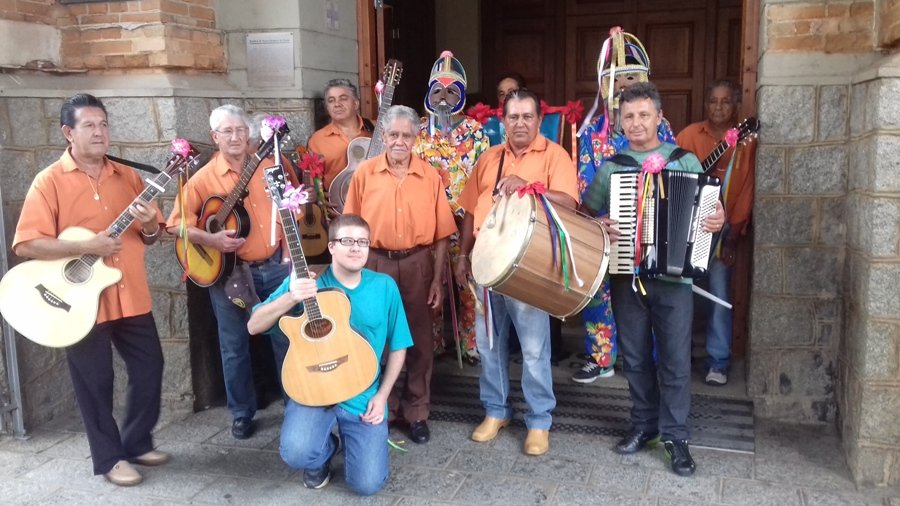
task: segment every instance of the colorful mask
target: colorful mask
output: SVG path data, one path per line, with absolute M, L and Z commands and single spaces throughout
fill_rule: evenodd
M 428 90 L 425 97 L 424 104 L 427 111 L 431 114 L 438 114 L 439 104 L 431 104 L 431 98 L 435 87 L 440 85 L 445 88 L 454 87 L 458 89 L 460 98 L 459 102 L 450 108 L 449 114 L 455 114 L 463 109 L 465 105 L 466 77 L 465 71 L 461 63 L 453 55 L 452 51 L 443 51 L 438 59 L 434 63 L 429 80 Z

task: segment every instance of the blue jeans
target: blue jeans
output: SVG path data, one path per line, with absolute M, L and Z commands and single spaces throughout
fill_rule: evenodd
M 709 317 L 707 325 L 706 347 L 707 353 L 706 368 L 729 369 L 732 339 L 733 311 L 709 300 Z M 717 258 L 713 258 L 710 262 L 708 277 L 710 293 L 728 302 L 732 302 L 731 289 L 732 268 L 726 265 Z
M 280 436 L 280 456 L 286 464 L 294 469 L 321 470 L 335 451 L 335 445 L 330 435 L 336 423 L 345 455 L 345 480 L 351 489 L 360 495 L 373 495 L 383 487 L 388 477 L 388 425 L 385 417 L 381 424 L 374 425 L 361 421 L 359 416 L 349 412 L 338 406 L 330 407 L 315 407 L 303 406 L 289 399 L 285 409 L 284 420 Z
M 209 293 L 217 324 L 228 408 L 234 418 L 254 416 L 257 408 L 255 388 L 253 383 L 247 326 L 250 314 L 249 309 L 242 309 L 228 300 L 224 290 L 224 283 L 220 282 L 209 287 Z M 290 264 L 282 264 L 279 251 L 265 263 L 259 266 L 250 268 L 257 294 L 263 300 L 276 289 L 290 272 Z M 289 344 L 283 337 L 271 336 L 271 341 L 279 373 Z
M 556 404 L 552 386 L 552 378 L 550 358 L 550 335 L 548 314 L 524 303 L 503 295 L 490 292 L 492 318 L 494 330 L 493 349 L 491 349 L 485 326 L 484 315 L 476 314 L 476 345 L 481 358 L 480 397 L 485 407 L 486 415 L 495 418 L 509 420 L 512 416 L 512 410 L 508 403 L 509 387 L 509 344 L 510 324 L 514 325 L 521 345 L 523 364 L 521 386 L 530 411 L 525 416 L 526 426 L 530 429 L 549 430 L 552 422 L 551 413 Z

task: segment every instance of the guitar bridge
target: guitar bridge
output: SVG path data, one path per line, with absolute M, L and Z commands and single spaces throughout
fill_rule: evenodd
M 307 366 L 307 371 L 314 373 L 325 373 L 330 372 L 334 370 L 339 366 L 347 362 L 348 362 L 348 357 L 349 356 L 345 355 L 334 360 L 329 361 Z
M 41 297 L 46 303 L 52 307 L 62 309 L 68 312 L 71 310 L 71 306 L 63 301 L 63 300 L 41 284 L 35 286 Z

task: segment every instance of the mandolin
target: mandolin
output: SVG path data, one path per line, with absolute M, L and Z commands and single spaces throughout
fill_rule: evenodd
M 332 181 L 328 191 L 329 204 L 336 209 L 338 213 L 342 213 L 351 180 L 359 163 L 381 154 L 384 150 L 382 131 L 380 120 L 392 104 L 393 96 L 396 87 L 399 83 L 403 71 L 402 63 L 397 60 L 391 59 L 386 64 L 382 81 L 384 85 L 384 90 L 379 107 L 378 118 L 375 123 L 374 131 L 371 138 L 363 137 L 357 137 L 350 142 L 347 149 L 348 165 L 338 173 Z
M 216 233 L 223 230 L 234 230 L 234 238 L 246 238 L 250 231 L 250 218 L 242 203 L 247 193 L 247 186 L 260 163 L 272 153 L 274 135 L 262 143 L 254 155 L 246 156 L 238 182 L 225 198 L 215 195 L 209 196 L 203 204 L 198 218 L 197 227 L 211 233 Z M 234 269 L 237 259 L 236 251 L 227 253 L 176 237 L 175 244 L 175 252 L 179 263 L 189 279 L 199 286 L 208 287 L 229 275 Z M 279 130 L 279 134 L 284 135 L 289 131 L 285 123 Z
M 99 308 L 100 292 L 121 280 L 122 271 L 107 265 L 96 255 L 82 255 L 53 260 L 29 260 L 10 269 L 0 282 L 0 313 L 23 336 L 40 345 L 51 347 L 63 347 L 72 345 L 83 339 L 95 325 Z M 147 186 L 134 202 L 150 203 L 163 191 L 170 180 L 187 166 L 198 164 L 198 153 L 185 141 L 181 141 L 166 167 L 154 180 L 147 180 Z M 107 229 L 113 239 L 120 236 L 133 224 L 134 218 L 126 208 Z M 96 233 L 81 227 L 69 227 L 59 235 L 59 239 L 80 241 L 92 238 Z
M 304 311 L 300 317 L 283 316 L 279 321 L 279 327 L 290 341 L 282 368 L 282 385 L 288 396 L 299 404 L 310 406 L 329 406 L 345 401 L 361 393 L 375 381 L 378 370 L 376 354 L 370 343 L 350 326 L 350 300 L 340 289 L 324 289 L 302 303 Z M 265 170 L 265 178 L 270 196 L 279 208 L 280 219 L 289 248 L 295 277 L 310 276 L 293 210 L 280 206 L 285 196 L 286 180 L 282 167 L 276 166 Z

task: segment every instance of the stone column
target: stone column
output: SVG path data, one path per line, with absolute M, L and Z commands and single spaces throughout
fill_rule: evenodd
M 900 276 L 900 174 L 897 169 L 900 158 L 900 78 L 895 77 L 900 69 L 900 59 L 896 55 L 857 77 L 851 92 L 851 167 L 849 180 L 847 265 L 844 270 L 846 293 L 845 305 L 847 319 L 839 356 L 839 388 L 837 397 L 840 409 L 840 426 L 849 466 L 857 482 L 866 485 L 900 485 L 900 424 L 897 419 L 900 409 Z

